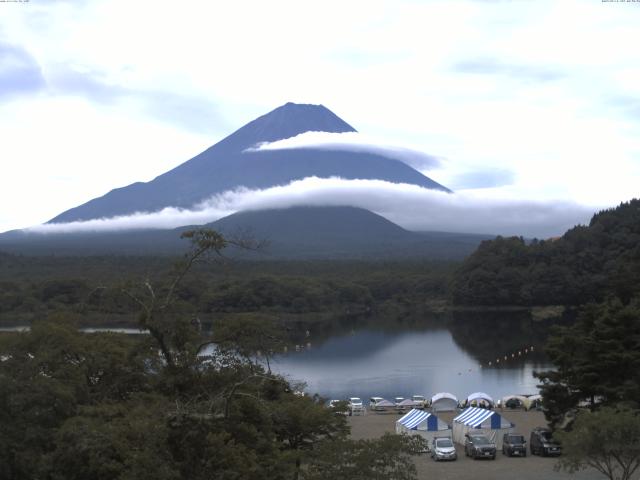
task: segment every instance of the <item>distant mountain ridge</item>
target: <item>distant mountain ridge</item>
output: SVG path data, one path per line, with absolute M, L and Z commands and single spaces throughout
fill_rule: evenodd
M 254 240 L 267 240 L 267 247 L 260 253 L 247 255 L 258 259 L 382 259 L 416 257 L 438 259 L 460 259 L 471 253 L 488 236 L 437 232 L 411 232 L 370 211 L 354 207 L 295 207 L 284 209 L 240 212 L 203 226 L 189 226 L 168 230 L 145 230 L 110 232 L 96 232 L 61 234 L 41 234 L 24 231 L 15 231 L 0 235 L 0 249 L 12 253 L 52 255 L 132 254 L 136 255 L 179 254 L 185 251 L 187 243 L 179 238 L 182 232 L 195 228 L 211 228 L 229 236 L 249 234 Z M 233 252 L 247 257 L 246 252 Z
M 271 142 L 291 137 L 309 131 L 318 131 L 338 133 L 357 131 L 322 105 L 314 105 L 287 103 L 247 124 L 190 160 L 146 183 L 138 182 L 125 187 L 115 189 L 103 196 L 66 211 L 51 219 L 49 223 L 60 223 L 110 217 L 142 212 L 158 211 L 166 207 L 189 208 L 218 193 L 242 187 L 253 189 L 263 189 L 312 176 L 323 178 L 338 177 L 349 179 L 377 179 L 397 183 L 406 183 L 443 191 L 449 190 L 401 161 L 373 153 L 314 149 L 310 148 L 261 151 L 246 151 L 261 142 Z

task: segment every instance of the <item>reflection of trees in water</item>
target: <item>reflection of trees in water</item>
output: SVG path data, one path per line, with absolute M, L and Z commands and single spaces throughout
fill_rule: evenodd
M 468 353 L 485 367 L 491 362 L 491 366 L 496 368 L 513 366 L 525 360 L 546 361 L 543 350 L 551 325 L 559 321 L 534 321 L 529 311 L 459 311 L 453 313 L 449 329 L 456 344 Z
M 366 330 L 393 333 L 413 331 L 418 332 L 446 329 L 450 332 L 455 343 L 483 366 L 488 366 L 490 361 L 492 368 L 510 367 L 521 364 L 525 361 L 547 362 L 543 349 L 552 325 L 570 323 L 570 318 L 540 321 L 532 319 L 531 313 L 527 310 L 501 311 L 459 311 L 439 313 L 416 307 L 412 307 L 405 310 L 395 310 L 384 312 L 358 312 L 327 316 L 300 316 L 296 318 L 290 318 L 285 321 L 292 345 L 318 347 L 329 339 L 349 335 L 362 330 Z M 534 347 L 531 353 L 530 346 Z
M 390 312 L 368 312 L 346 313 L 325 317 L 307 315 L 302 317 L 286 319 L 286 323 L 292 343 L 305 345 L 310 342 L 313 346 L 318 346 L 331 338 L 339 337 L 352 334 L 360 330 L 367 330 L 387 332 L 425 331 L 426 330 L 447 328 L 450 321 L 450 314 L 435 313 L 418 308 L 411 308 L 404 311 L 394 310 Z

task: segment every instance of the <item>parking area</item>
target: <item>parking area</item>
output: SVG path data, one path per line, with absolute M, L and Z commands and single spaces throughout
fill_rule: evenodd
M 581 480 L 601 480 L 607 477 L 589 469 L 573 474 L 553 470 L 558 460 L 552 457 L 531 456 L 529 452 L 525 458 L 503 456 L 499 450 L 496 460 L 472 459 L 465 456 L 463 447 L 456 445 L 458 456 L 456 461 L 434 462 L 428 454 L 416 456 L 415 460 L 419 479 L 442 479 L 476 480 L 483 479 L 536 480 L 552 479 Z M 348 417 L 353 439 L 376 438 L 387 432 L 394 433 L 396 420 L 401 417 L 394 413 L 379 414 L 367 412 L 367 415 Z M 546 424 L 542 413 L 536 411 L 526 412 L 521 410 L 505 411 L 497 410 L 506 418 L 516 425 L 515 431 L 524 435 L 528 441 L 532 429 Z M 438 417 L 450 424 L 455 415 L 451 413 L 439 413 Z

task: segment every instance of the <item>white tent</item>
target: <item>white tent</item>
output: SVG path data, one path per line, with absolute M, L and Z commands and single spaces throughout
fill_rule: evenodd
M 458 404 L 458 400 L 456 396 L 450 393 L 442 392 L 434 395 L 431 399 L 431 409 L 433 412 L 448 411 L 456 411 Z
M 471 405 L 473 401 L 479 404 L 483 402 L 488 403 L 492 406 L 494 405 L 494 401 L 491 396 L 483 392 L 476 392 L 471 394 L 467 398 L 467 405 Z
M 379 401 L 373 406 L 369 408 L 374 411 L 383 411 L 394 410 L 396 409 L 396 405 L 392 402 L 389 401 L 385 399 L 383 399 Z
M 526 397 L 522 395 L 509 395 L 504 397 L 500 400 L 500 405 L 502 409 L 507 408 L 507 402 L 510 400 L 518 400 L 521 404 L 524 408 L 527 404 L 527 397 Z
M 535 395 L 527 396 L 524 402 L 525 409 L 530 410 L 528 409 L 534 408 L 539 405 L 539 404 L 542 400 L 542 396 L 538 394 Z
M 411 399 L 405 399 L 396 405 L 399 410 L 406 410 L 404 411 L 414 408 L 418 408 L 422 406 L 422 403 L 420 402 L 415 401 Z
M 436 415 L 422 410 L 413 409 L 396 421 L 396 433 L 401 434 L 420 435 L 429 442 L 436 436 L 451 436 L 451 429 L 449 425 L 439 419 Z
M 463 445 L 465 441 L 465 434 L 470 433 L 480 433 L 486 435 L 496 446 L 499 451 L 502 447 L 502 438 L 504 433 L 512 433 L 515 425 L 502 417 L 501 415 L 494 411 L 481 408 L 470 407 L 466 409 L 459 415 L 453 419 L 453 438 L 455 442 Z

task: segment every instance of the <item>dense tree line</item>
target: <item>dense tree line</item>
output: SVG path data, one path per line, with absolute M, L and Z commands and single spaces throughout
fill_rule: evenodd
M 417 263 L 347 262 L 293 262 L 269 261 L 257 262 L 236 261 L 215 265 L 197 265 L 176 291 L 176 296 L 184 311 L 207 321 L 221 314 L 256 312 L 279 315 L 289 318 L 350 314 L 366 314 L 391 306 L 421 305 L 432 299 L 446 299 L 451 274 L 456 264 L 432 262 Z M 123 279 L 137 280 L 165 274 L 171 259 L 150 257 L 26 257 L 0 254 L 0 321 L 6 325 L 25 323 L 61 311 L 79 315 L 85 325 L 129 323 L 138 306 L 124 292 L 126 284 Z
M 452 296 L 454 304 L 467 305 L 517 305 L 524 306 L 547 305 L 579 305 L 594 301 L 601 301 L 609 295 L 615 295 L 626 303 L 640 290 L 640 200 L 636 199 L 612 209 L 600 212 L 593 216 L 588 226 L 577 226 L 556 239 L 526 241 L 521 237 L 502 238 L 483 242 L 474 254 L 467 258 L 455 274 L 452 286 Z

